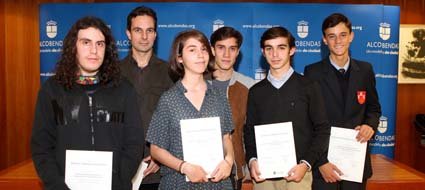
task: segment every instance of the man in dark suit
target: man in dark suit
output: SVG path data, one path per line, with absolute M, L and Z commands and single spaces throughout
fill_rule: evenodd
M 330 55 L 321 61 L 305 67 L 304 75 L 313 80 L 317 81 L 320 85 L 324 100 L 328 118 L 331 126 L 340 127 L 358 130 L 357 140 L 364 143 L 370 140 L 377 128 L 381 113 L 381 109 L 375 85 L 375 77 L 372 67 L 369 63 L 353 59 L 349 55 L 349 47 L 354 37 L 351 27 L 351 22 L 347 17 L 339 13 L 335 13 L 327 17 L 322 24 L 323 40 L 329 49 Z M 363 183 L 341 181 L 339 176 L 345 171 L 341 171 L 333 164 L 328 162 L 326 153 L 321 159 L 319 170 L 313 171 L 313 189 L 322 190 L 336 189 L 347 190 L 356 190 L 365 189 L 367 179 L 371 177 L 372 172 L 369 147 L 366 154 L 365 167 L 363 177 Z
M 157 35 L 157 18 L 156 13 L 152 8 L 141 6 L 133 9 L 127 16 L 127 26 L 126 33 L 128 38 L 131 43 L 131 48 L 127 57 L 124 58 L 121 62 L 120 67 L 122 75 L 128 79 L 136 89 L 138 96 L 138 103 L 142 119 L 142 124 L 145 136 L 154 111 L 162 93 L 169 89 L 174 84 L 168 74 L 168 65 L 165 61 L 158 58 L 154 53 L 153 48 Z M 143 161 L 149 164 L 147 168 L 144 172 L 145 177 L 142 182 L 140 189 L 147 190 L 154 190 L 158 189 L 160 179 L 159 168 L 159 164 L 150 157 L 150 146 L 146 143 L 144 154 Z
M 295 40 L 291 33 L 286 29 L 282 27 L 274 27 L 265 31 L 262 36 L 260 42 L 263 55 L 270 67 L 267 77 L 250 88 L 248 96 L 247 115 L 246 126 L 244 129 L 244 139 L 246 151 L 246 160 L 249 164 L 250 172 L 252 177 L 255 181 L 254 186 L 254 190 L 276 190 L 280 189 L 295 190 L 310 190 L 312 183 L 312 175 L 311 169 L 318 164 L 317 162 L 326 151 L 329 138 L 329 125 L 324 110 L 324 105 L 318 84 L 295 72 L 291 65 L 291 60 L 295 52 Z M 261 178 L 257 160 L 257 152 L 255 138 L 254 126 L 257 125 L 279 123 L 283 122 L 292 122 L 297 163 L 289 172 L 289 176 L 285 178 L 271 179 L 266 180 Z

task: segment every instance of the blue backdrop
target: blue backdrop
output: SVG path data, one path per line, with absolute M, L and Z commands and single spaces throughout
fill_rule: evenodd
M 244 37 L 239 61 L 235 69 L 258 80 L 264 77 L 267 67 L 262 57 L 259 42 L 261 34 L 268 28 L 275 26 L 282 26 L 287 28 L 295 35 L 297 48 L 294 60 L 294 70 L 303 73 L 304 66 L 320 60 L 328 55 L 327 49 L 322 42 L 321 24 L 325 17 L 334 12 L 343 13 L 351 19 L 353 26 L 354 38 L 350 52 L 352 57 L 372 63 L 376 76 L 378 92 L 383 113 L 378 131 L 371 143 L 373 153 L 380 153 L 392 158 L 393 156 L 395 123 L 398 51 L 399 21 L 399 6 L 373 5 L 312 4 L 256 3 L 75 3 L 59 4 L 40 4 L 40 46 L 41 80 L 44 81 L 53 74 L 53 69 L 59 57 L 62 45 L 62 41 L 72 24 L 79 18 L 89 15 L 100 17 L 110 26 L 117 41 L 120 58 L 125 57 L 129 50 L 129 42 L 125 34 L 127 14 L 136 6 L 145 5 L 152 8 L 157 12 L 158 20 L 158 34 L 155 51 L 160 58 L 167 60 L 172 42 L 176 34 L 180 31 L 193 28 L 200 30 L 208 36 L 217 28 L 223 26 L 232 26 L 241 32 Z

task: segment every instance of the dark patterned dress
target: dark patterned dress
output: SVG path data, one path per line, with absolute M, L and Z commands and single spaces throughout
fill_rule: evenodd
M 221 130 L 223 136 L 233 130 L 233 124 L 229 105 L 225 94 L 207 83 L 207 90 L 200 110 L 199 112 L 183 94 L 187 91 L 179 80 L 173 87 L 162 95 L 155 111 L 148 130 L 147 137 L 147 141 L 152 144 L 154 144 L 166 150 L 176 157 L 183 160 L 183 155 L 181 134 L 180 127 L 180 120 L 211 117 L 220 117 Z M 212 182 L 200 183 L 196 183 L 186 182 L 184 175 L 166 166 L 162 165 L 160 170 L 162 176 L 160 184 L 160 190 L 179 189 L 221 190 L 232 187 L 229 178 L 217 183 Z

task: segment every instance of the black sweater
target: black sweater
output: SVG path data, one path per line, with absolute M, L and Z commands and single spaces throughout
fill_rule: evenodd
M 247 163 L 252 158 L 257 156 L 255 140 L 254 127 L 256 125 L 268 124 L 292 121 L 293 125 L 294 137 L 297 161 L 305 160 L 315 168 L 319 158 L 326 154 L 330 131 L 330 127 L 324 111 L 324 105 L 319 86 L 306 78 L 294 72 L 286 83 L 280 89 L 276 89 L 266 78 L 255 85 L 249 90 L 247 114 L 247 125 L 244 132 Z

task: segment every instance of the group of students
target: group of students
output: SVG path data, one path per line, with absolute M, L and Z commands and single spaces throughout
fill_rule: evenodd
M 38 94 L 31 143 L 32 157 L 38 174 L 46 189 L 69 189 L 64 179 L 66 150 L 92 150 L 113 152 L 112 189 L 132 189 L 131 180 L 141 162 L 149 163 L 140 189 L 241 189 L 242 182 L 248 175 L 253 179 L 254 189 L 314 189 L 320 190 L 337 189 L 350 190 L 365 189 L 367 179 L 372 175 L 369 153 L 367 151 L 363 184 L 339 179 L 343 172 L 326 158 L 331 126 L 355 129 L 359 131 L 357 138 L 359 142 L 367 142 L 373 135 L 378 125 L 381 112 L 375 84 L 374 72 L 370 64 L 349 57 L 349 46 L 354 37 L 349 19 L 341 14 L 335 13 L 327 17 L 322 24 L 323 40 L 329 49 L 330 56 L 305 68 L 304 76 L 295 72 L 291 65 L 295 49 L 295 39 L 289 31 L 282 27 L 268 28 L 260 39 L 261 50 L 270 68 L 266 78 L 254 85 L 254 80 L 235 71 L 233 67 L 237 60 L 243 39 L 240 32 L 231 27 L 223 27 L 214 31 L 209 39 L 198 30 L 181 31 L 174 39 L 168 64 L 153 54 L 153 47 L 157 34 L 157 19 L 155 11 L 143 6 L 133 9 L 127 18 L 127 36 L 131 43 L 131 49 L 127 57 L 119 62 L 115 41 L 108 26 L 97 17 L 85 17 L 78 20 L 70 29 L 64 40 L 62 53 L 56 68 L 56 75 L 48 79 L 42 86 Z M 292 168 L 287 178 L 261 179 L 257 159 L 254 125 L 277 123 L 292 121 L 298 165 Z M 201 166 L 184 161 L 180 128 L 181 119 L 220 117 L 224 157 L 208 179 L 205 171 Z

